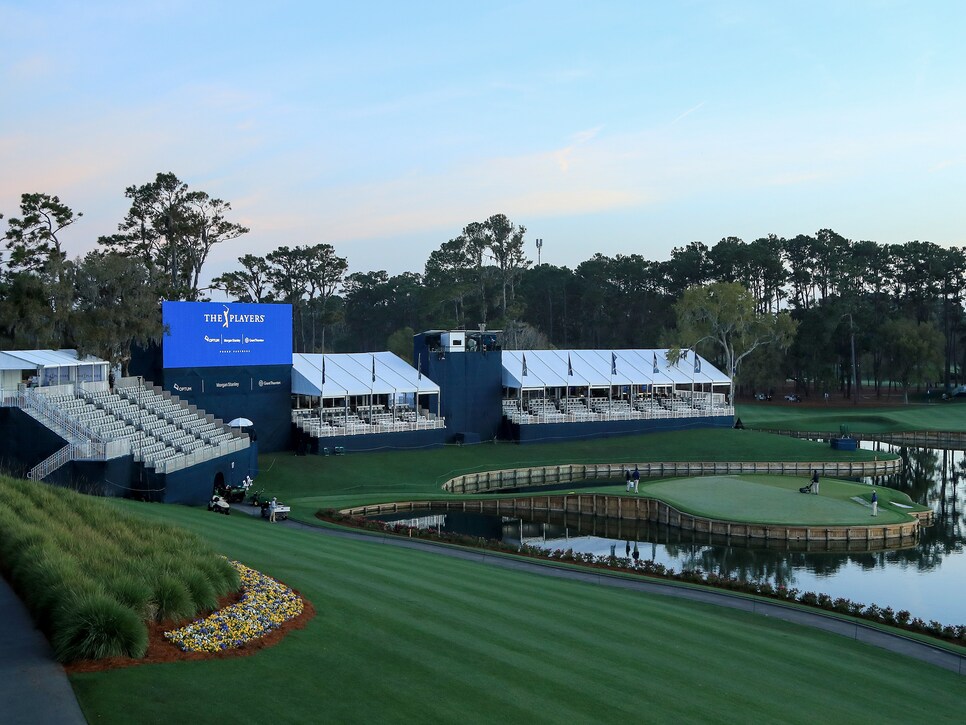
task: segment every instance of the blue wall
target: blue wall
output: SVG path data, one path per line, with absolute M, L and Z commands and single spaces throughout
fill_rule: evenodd
M 253 421 L 256 436 L 261 452 L 270 452 L 290 449 L 291 405 L 291 365 L 164 369 L 162 387 L 181 399 L 194 404 L 227 423 L 236 418 L 243 417 Z
M 481 350 L 443 353 L 429 349 L 425 335 L 421 334 L 414 337 L 414 359 L 419 361 L 423 373 L 440 386 L 441 413 L 446 419 L 447 441 L 479 439 L 485 441 L 495 438 L 500 433 L 502 422 L 502 351 L 498 349 L 485 351 Z

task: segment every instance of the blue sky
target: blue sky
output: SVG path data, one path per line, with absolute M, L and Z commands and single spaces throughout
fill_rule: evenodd
M 112 233 L 128 208 L 123 190 L 169 170 L 194 187 L 231 202 L 234 219 L 252 228 L 250 235 L 215 247 L 206 270 L 209 277 L 231 268 L 244 253 L 264 254 L 281 245 L 331 243 L 353 270 L 421 271 L 428 255 L 469 223 L 500 212 L 527 228 L 528 252 L 535 259 L 534 238 L 544 239 L 543 261 L 573 267 L 596 252 L 668 259 L 671 249 L 697 239 L 711 245 L 726 235 L 751 241 L 770 232 L 786 237 L 830 227 L 846 237 L 890 243 L 917 239 L 958 246 L 966 244 L 966 64 L 961 32 L 966 23 L 966 2 L 494 2 L 408 3 L 0 2 L 0 212 L 15 216 L 21 192 L 56 193 L 84 217 L 63 239 L 72 257 L 92 249 L 97 235 Z

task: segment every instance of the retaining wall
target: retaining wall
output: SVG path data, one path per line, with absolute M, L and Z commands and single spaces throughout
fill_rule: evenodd
M 564 513 L 629 520 L 645 520 L 703 534 L 771 541 L 838 543 L 862 542 L 887 544 L 901 542 L 916 543 L 921 522 L 917 518 L 907 523 L 864 526 L 796 526 L 722 521 L 684 513 L 659 500 L 642 496 L 631 497 L 586 493 L 482 500 L 450 500 L 395 502 L 354 507 L 342 510 L 343 515 L 370 516 L 428 509 L 508 516 L 533 516 L 545 513 Z
M 625 470 L 638 467 L 641 477 L 677 477 L 738 474 L 767 474 L 796 475 L 808 478 L 815 469 L 822 475 L 852 478 L 896 474 L 902 466 L 899 459 L 877 461 L 823 462 L 676 462 L 605 464 L 573 464 L 485 471 L 460 475 L 445 482 L 441 488 L 452 493 L 483 493 L 503 490 L 597 479 L 623 481 Z

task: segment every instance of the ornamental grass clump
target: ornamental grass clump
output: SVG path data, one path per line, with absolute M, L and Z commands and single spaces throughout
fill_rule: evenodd
M 239 572 L 194 534 L 169 525 L 153 523 L 117 509 L 105 501 L 51 485 L 0 477 L 0 569 L 8 577 L 63 662 L 108 657 L 142 657 L 148 642 L 147 621 L 184 621 L 217 607 L 220 598 L 240 589 Z

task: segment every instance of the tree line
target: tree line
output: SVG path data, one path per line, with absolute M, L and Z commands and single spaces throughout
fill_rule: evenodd
M 161 340 L 160 300 L 206 300 L 216 291 L 240 302 L 290 302 L 297 352 L 392 350 L 409 359 L 413 331 L 438 328 L 504 329 L 506 347 L 623 348 L 654 346 L 697 350 L 733 375 L 746 393 L 781 388 L 791 378 L 801 393 L 854 395 L 857 384 L 867 396 L 931 383 L 948 387 L 960 382 L 966 359 L 964 304 L 966 288 L 966 250 L 918 241 L 893 244 L 849 240 L 829 229 L 788 238 L 770 235 L 748 242 L 729 236 L 710 246 L 696 241 L 673 249 L 668 260 L 654 261 L 637 254 L 609 256 L 597 253 L 574 267 L 535 264 L 526 253 L 527 230 L 500 213 L 469 224 L 430 254 L 421 271 L 390 275 L 384 270 L 349 273 L 349 261 L 326 242 L 280 247 L 265 255 L 241 254 L 237 268 L 201 287 L 204 266 L 214 245 L 235 242 L 250 230 L 230 220 L 231 204 L 189 187 L 172 173 L 158 173 L 153 181 L 124 189 L 130 207 L 113 234 L 98 237 L 95 251 L 71 260 L 62 245 L 63 232 L 83 219 L 56 196 L 40 193 L 22 195 L 19 214 L 6 219 L 6 253 L 0 266 L 0 343 L 6 348 L 75 348 L 125 366 L 133 346 Z

